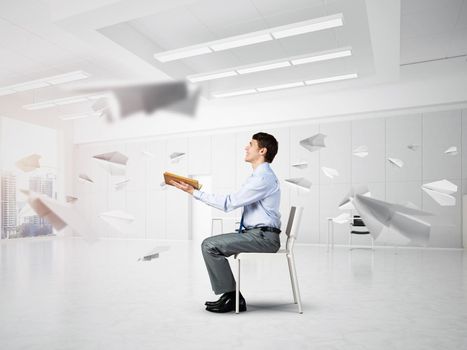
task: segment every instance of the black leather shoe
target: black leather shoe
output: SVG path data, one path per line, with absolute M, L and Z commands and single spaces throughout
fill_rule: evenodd
M 214 306 L 219 304 L 224 301 L 229 297 L 233 296 L 235 299 L 235 291 L 231 291 L 233 292 L 227 292 L 222 295 L 217 301 L 206 301 L 205 304 L 207 306 Z M 241 293 L 242 292 L 239 292 L 239 296 L 240 300 L 243 299 L 244 299 Z
M 235 293 L 234 295 L 227 298 L 222 302 L 216 305 L 211 306 L 207 306 L 205 310 L 216 313 L 224 313 L 228 312 L 235 311 Z M 239 299 L 239 311 L 242 312 L 247 310 L 246 303 L 245 299 L 243 297 Z

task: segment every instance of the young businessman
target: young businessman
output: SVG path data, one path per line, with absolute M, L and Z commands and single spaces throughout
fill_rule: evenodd
M 202 251 L 213 290 L 217 294 L 222 294 L 218 301 L 206 302 L 206 310 L 219 313 L 233 311 L 235 307 L 235 281 L 226 257 L 243 252 L 276 252 L 280 247 L 280 215 L 279 211 L 280 199 L 280 191 L 279 182 L 270 166 L 278 150 L 278 142 L 272 135 L 261 132 L 253 135 L 252 139 L 246 147 L 245 161 L 252 165 L 253 173 L 242 186 L 238 192 L 228 195 L 215 195 L 196 190 L 187 183 L 171 181 L 172 185 L 190 194 L 195 198 L 215 208 L 228 212 L 243 206 L 243 212 L 239 232 L 223 234 L 206 238 L 202 244 Z M 239 311 L 246 311 L 246 301 L 240 293 Z

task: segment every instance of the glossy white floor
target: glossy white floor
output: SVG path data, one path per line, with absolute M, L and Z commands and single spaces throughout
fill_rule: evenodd
M 199 242 L 171 242 L 104 240 L 90 246 L 79 239 L 54 238 L 14 240 L 0 243 L 0 349 L 303 349 L 467 349 L 467 252 L 459 250 L 387 249 L 350 251 L 342 246 L 329 253 L 321 246 L 296 246 L 296 256 L 304 313 L 299 315 L 293 302 L 286 261 L 266 260 L 260 264 L 243 263 L 242 290 L 248 304 L 248 311 L 240 314 L 213 314 L 204 310 L 204 300 L 213 298 L 199 247 Z M 170 251 L 161 254 L 160 258 L 147 262 L 137 262 L 137 258 L 157 244 L 171 246 Z

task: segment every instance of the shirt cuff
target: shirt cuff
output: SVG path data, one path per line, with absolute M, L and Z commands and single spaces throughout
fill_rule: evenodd
M 198 190 L 194 190 L 192 194 L 195 199 L 199 200 L 201 198 L 201 194 L 202 192 Z

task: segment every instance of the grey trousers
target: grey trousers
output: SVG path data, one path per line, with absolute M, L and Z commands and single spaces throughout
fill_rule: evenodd
M 251 229 L 241 233 L 232 233 L 222 234 L 206 238 L 201 245 L 203 255 L 213 290 L 216 295 L 235 290 L 235 280 L 226 257 L 239 253 L 246 252 L 277 252 L 280 247 L 280 241 L 279 234 L 273 232 L 265 231 L 264 232 L 259 229 Z

